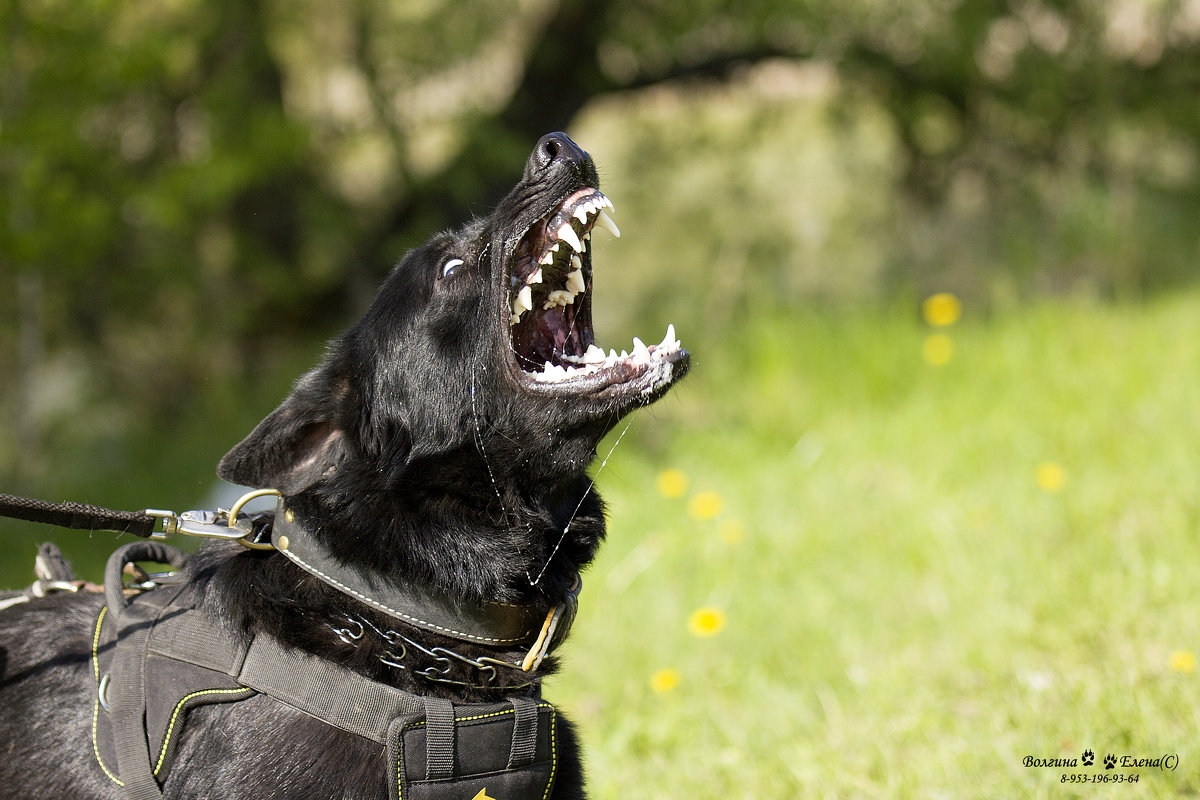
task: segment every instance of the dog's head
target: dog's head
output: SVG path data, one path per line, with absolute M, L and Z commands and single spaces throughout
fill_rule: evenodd
M 227 480 L 248 486 L 277 488 L 287 496 L 320 490 L 329 504 L 347 504 L 350 492 L 405 498 L 460 496 L 465 508 L 568 491 L 594 457 L 597 442 L 626 414 L 661 397 L 687 370 L 689 357 L 669 329 L 661 344 L 647 346 L 635 340 L 632 354 L 606 353 L 596 344 L 592 326 L 593 273 L 591 235 L 594 226 L 616 231 L 591 158 L 562 132 L 544 136 L 528 159 L 522 179 L 490 215 L 438 236 L 408 253 L 390 274 L 364 318 L 332 344 L 323 364 L 302 378 L 286 401 L 223 459 L 218 472 Z

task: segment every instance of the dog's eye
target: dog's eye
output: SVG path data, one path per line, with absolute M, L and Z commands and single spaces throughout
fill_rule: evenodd
M 442 267 L 441 277 L 446 278 L 454 274 L 457 269 L 464 263 L 463 259 L 457 258 L 452 258 L 445 262 Z

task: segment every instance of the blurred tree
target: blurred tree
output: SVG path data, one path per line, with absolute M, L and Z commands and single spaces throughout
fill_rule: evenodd
M 1006 283 L 1019 292 L 1089 283 L 1107 294 L 1127 296 L 1192 278 L 1197 242 L 1192 221 L 1200 210 L 1200 105 L 1200 0 L 696 0 L 516 0 L 502 4 L 472 0 L 288 0 L 180 0 L 150 5 L 122 0 L 13 0 L 0 8 L 0 313 L 14 324 L 0 326 L 0 372 L 17 377 L 1 390 L 16 422 L 0 441 L 0 470 L 32 469 L 39 439 L 78 433 L 65 421 L 81 406 L 106 408 L 112 420 L 136 410 L 170 414 L 210 375 L 242 381 L 277 343 L 347 314 L 408 244 L 499 199 L 539 134 L 568 127 L 590 103 L 664 87 L 738 85 L 751 65 L 771 61 L 825 65 L 837 84 L 828 123 L 836 128 L 866 103 L 884 114 L 899 157 L 886 263 L 879 277 L 884 286 L 936 284 L 968 293 Z M 740 247 L 775 270 L 789 269 L 787 232 L 740 223 Z M 626 130 L 646 169 L 668 169 L 700 154 L 671 152 L 661 128 Z M 763 283 L 729 282 L 731 292 L 801 284 L 768 275 Z M 716 138 L 711 156 L 734 158 L 744 143 Z M 690 234 L 720 248 L 723 232 L 693 225 Z M 786 153 L 786 131 L 765 151 Z

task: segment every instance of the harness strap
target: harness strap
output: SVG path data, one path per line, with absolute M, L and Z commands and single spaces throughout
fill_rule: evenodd
M 141 559 L 169 562 L 182 559 L 182 554 L 172 548 L 154 543 L 136 542 L 119 549 L 110 559 L 106 573 L 106 583 L 110 583 L 108 574 L 117 563 L 116 596 L 120 605 L 114 606 L 113 593 L 109 585 L 109 608 L 116 616 L 119 625 L 118 636 L 124 641 L 122 647 L 116 649 L 112 667 L 112 711 L 110 716 L 118 769 L 128 797 L 132 800 L 160 800 L 163 795 L 155 778 L 145 729 L 147 706 L 145 677 L 148 643 L 151 631 L 162 611 L 178 595 L 182 587 L 174 587 L 144 596 L 143 602 L 128 604 L 120 591 L 120 570 L 125 562 Z
M 338 728 L 370 739 L 381 744 L 386 743 L 388 727 L 394 719 L 422 712 L 426 708 L 419 697 L 370 679 L 326 660 L 284 646 L 271 637 L 258 636 L 250 645 L 236 678 L 238 682 Z
M 514 723 L 510 753 L 507 769 L 520 769 L 533 763 L 535 757 L 538 738 L 537 726 L 538 720 L 538 704 L 529 698 L 512 697 L 508 699 L 514 708 Z
M 455 750 L 455 715 L 453 704 L 448 700 L 440 698 L 425 698 L 424 703 L 426 722 L 426 781 L 448 779 L 453 775 Z

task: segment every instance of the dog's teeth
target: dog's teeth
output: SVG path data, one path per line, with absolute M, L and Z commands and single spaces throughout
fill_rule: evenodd
M 557 230 L 557 237 L 562 241 L 566 242 L 577 252 L 583 252 L 583 246 L 578 236 L 569 224 L 565 223 Z
M 520 314 L 513 313 L 510 317 L 510 325 L 515 325 L 519 322 L 521 317 Z
M 609 350 L 608 356 L 608 360 L 616 361 L 619 357 L 614 348 Z
M 541 265 L 549 265 L 553 263 L 554 259 L 554 250 L 557 248 L 553 248 L 547 251 L 545 255 L 537 262 Z
M 570 262 L 572 270 L 582 270 L 582 262 L 578 254 L 572 254 L 571 257 Z
M 533 374 L 536 380 L 547 381 L 559 381 L 569 377 L 569 370 L 547 361 L 542 372 Z
M 540 284 L 543 280 L 543 272 L 541 268 L 538 268 L 535 272 L 530 275 L 526 282 L 528 284 Z
M 567 291 L 573 294 L 583 293 L 586 287 L 581 269 L 579 267 L 567 274 L 565 286 Z M 573 264 L 577 262 L 577 257 L 573 257 Z
M 530 286 L 525 286 L 519 292 L 516 299 L 513 304 L 513 311 L 519 317 L 523 312 L 532 310 L 532 291 Z
M 629 356 L 628 352 L 624 350 L 622 350 L 620 354 L 620 358 L 623 359 L 627 359 Z
M 584 203 L 577 208 L 573 214 L 573 216 L 585 224 L 587 223 L 590 210 L 588 204 Z
M 558 306 L 565 306 L 573 303 L 575 295 L 569 291 L 563 290 L 557 290 L 550 292 L 544 305 L 544 310 L 548 310 Z
M 676 339 L 676 335 L 673 323 L 668 325 L 668 327 L 665 335 L 659 346 L 662 347 L 669 347 L 674 345 Z
M 605 211 L 601 210 L 595 219 L 594 227 L 600 227 L 609 231 L 614 237 L 619 238 L 621 234 L 618 228 L 615 224 L 612 219 Z
M 615 209 L 612 202 L 608 197 L 601 194 L 597 201 L 598 204 L 607 208 L 615 212 Z
M 647 363 L 651 360 L 651 355 L 647 347 L 638 337 L 634 337 L 633 341 L 634 347 L 634 360 Z
M 606 357 L 604 351 L 594 344 L 590 344 L 582 357 L 585 364 L 596 364 L 603 363 Z

